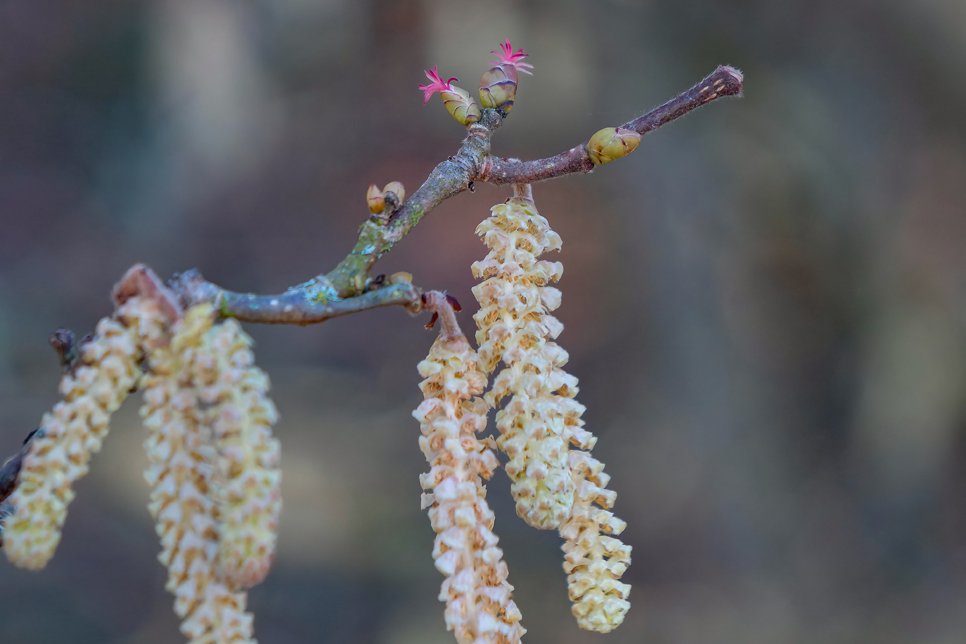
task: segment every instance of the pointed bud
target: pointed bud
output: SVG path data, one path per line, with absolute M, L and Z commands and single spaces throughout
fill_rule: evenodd
M 425 70 L 425 74 L 432 82 L 427 85 L 420 85 L 419 89 L 424 91 L 424 105 L 434 93 L 439 92 L 447 110 L 457 121 L 466 126 L 478 121 L 482 115 L 479 107 L 466 90 L 452 85 L 452 81 L 458 78 L 451 78 L 445 81 L 439 76 L 436 65 L 432 71 Z
M 490 52 L 498 56 L 498 61 L 490 61 L 496 66 L 487 71 L 480 80 L 480 96 L 482 107 L 497 109 L 505 114 L 510 112 L 514 103 L 518 80 L 518 71 L 523 73 L 532 74 L 529 70 L 533 66 L 528 63 L 519 62 L 528 55 L 523 52 L 522 48 L 515 53 L 508 39 L 505 44 L 501 44 L 501 50 Z
M 367 194 L 367 201 L 369 209 L 372 214 L 378 214 L 384 211 L 385 205 L 385 200 L 383 194 L 375 184 L 371 184 L 368 189 Z
M 444 102 L 444 105 L 449 112 L 457 121 L 466 126 L 479 121 L 481 114 L 480 108 L 467 91 L 452 85 L 448 91 L 441 92 L 441 96 Z
M 404 202 L 406 194 L 402 182 L 395 181 L 386 185 L 383 190 L 384 195 L 391 193 L 395 194 L 397 200 L 397 204 L 401 204 Z
M 592 162 L 597 166 L 628 155 L 636 149 L 641 139 L 641 135 L 635 131 L 630 129 L 609 127 L 600 130 L 592 136 L 587 145 L 587 152 Z

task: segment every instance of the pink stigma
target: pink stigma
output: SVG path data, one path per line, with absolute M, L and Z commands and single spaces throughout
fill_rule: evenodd
M 424 92 L 424 106 L 435 92 L 451 91 L 451 85 L 452 81 L 458 80 L 458 78 L 451 78 L 446 81 L 442 80 L 437 71 L 438 66 L 434 66 L 433 71 L 424 70 L 425 74 L 432 82 L 427 85 L 419 85 L 419 89 Z
M 506 64 L 513 65 L 518 71 L 532 75 L 532 72 L 528 69 L 532 69 L 533 65 L 519 61 L 528 56 L 521 47 L 515 54 L 508 38 L 506 42 L 500 45 L 500 51 L 492 51 L 491 53 L 497 55 L 499 59 L 496 61 L 489 61 L 493 64 L 500 65 Z

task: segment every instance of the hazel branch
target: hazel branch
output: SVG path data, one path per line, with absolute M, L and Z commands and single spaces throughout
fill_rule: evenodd
M 386 213 L 374 214 L 362 225 L 354 248 L 333 270 L 276 295 L 243 294 L 229 291 L 204 280 L 196 270 L 177 275 L 167 284 L 181 299 L 182 307 L 208 300 L 224 315 L 248 322 L 308 325 L 378 307 L 400 305 L 415 313 L 422 309 L 421 290 L 409 284 L 378 284 L 369 276 L 373 265 L 433 209 L 447 199 L 472 188 L 475 181 L 485 181 L 496 185 L 526 184 L 572 174 L 588 173 L 596 167 L 586 151 L 586 143 L 551 158 L 527 161 L 501 159 L 490 155 L 490 137 L 502 124 L 505 114 L 496 109 L 482 108 L 479 120 L 468 124 L 466 137 L 457 153 L 436 166 L 422 185 L 399 206 Z M 741 72 L 729 66 L 719 66 L 717 70 L 685 93 L 620 128 L 644 135 L 719 97 L 740 95 L 743 79 Z
M 230 317 L 249 322 L 271 324 L 292 324 L 305 325 L 317 323 L 330 319 L 375 308 L 396 305 L 404 306 L 414 313 L 421 309 L 421 290 L 408 282 L 402 281 L 344 299 L 313 299 L 314 287 L 303 285 L 276 295 L 259 295 L 229 291 L 205 280 L 197 270 L 191 270 L 174 276 L 168 283 L 168 287 L 180 296 L 182 305 L 187 307 L 204 302 L 214 303 L 222 317 Z
M 722 96 L 741 96 L 744 75 L 738 70 L 729 66 L 719 66 L 714 72 L 689 90 L 638 118 L 622 125 L 620 129 L 631 129 L 642 136 Z M 527 161 L 493 158 L 489 162 L 486 175 L 477 179 L 497 185 L 531 183 L 573 174 L 589 173 L 596 167 L 586 152 L 586 142 L 551 158 Z

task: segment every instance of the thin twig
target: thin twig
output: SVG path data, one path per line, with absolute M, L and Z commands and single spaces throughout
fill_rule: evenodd
M 453 305 L 454 299 L 442 291 L 429 291 L 422 296 L 423 308 L 434 313 L 433 319 L 426 328 L 431 328 L 438 318 L 440 325 L 440 335 L 443 341 L 450 341 L 455 340 L 463 336 L 455 315 L 456 310 Z
M 582 144 L 551 158 L 528 161 L 501 159 L 490 155 L 490 136 L 502 125 L 503 117 L 494 109 L 483 109 L 481 119 L 467 128 L 467 135 L 457 153 L 437 166 L 422 185 L 387 219 L 372 217 L 362 225 L 357 242 L 349 255 L 327 274 L 322 274 L 281 294 L 269 296 L 231 292 L 204 280 L 196 270 L 175 276 L 167 285 L 180 297 L 183 307 L 206 300 L 215 304 L 223 316 L 256 323 L 313 324 L 344 315 L 383 306 L 402 305 L 415 312 L 421 309 L 421 290 L 401 282 L 388 286 L 375 286 L 369 276 L 372 266 L 433 209 L 447 199 L 469 189 L 474 181 L 486 181 L 495 185 L 526 184 L 572 174 L 587 173 L 595 168 Z M 719 66 L 716 71 L 689 90 L 661 106 L 622 126 L 644 135 L 719 97 L 741 95 L 743 75 L 733 67 Z
M 249 322 L 272 324 L 292 324 L 305 325 L 317 323 L 330 319 L 375 308 L 396 305 L 405 306 L 415 313 L 421 309 L 420 290 L 409 282 L 401 281 L 345 299 L 327 299 L 322 291 L 313 289 L 312 285 L 296 287 L 278 295 L 261 295 L 237 293 L 223 289 L 205 280 L 197 270 L 191 270 L 173 277 L 168 283 L 169 288 L 181 296 L 183 305 L 187 306 L 206 301 L 214 303 L 223 317 L 233 317 Z
M 684 115 L 696 108 L 723 96 L 740 96 L 744 77 L 739 70 L 729 66 L 719 66 L 714 72 L 689 90 L 640 117 L 622 125 L 621 128 L 636 130 L 642 136 Z M 522 183 L 531 183 L 564 176 L 591 172 L 596 167 L 587 155 L 585 142 L 567 151 L 550 158 L 527 161 L 493 158 L 486 176 L 477 179 L 499 185 Z

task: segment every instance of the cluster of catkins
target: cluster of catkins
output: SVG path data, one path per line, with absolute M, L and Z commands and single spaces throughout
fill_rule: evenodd
M 250 339 L 233 319 L 215 325 L 216 315 L 210 304 L 200 304 L 182 312 L 153 275 L 138 267 L 131 273 L 153 287 L 120 303 L 114 315 L 99 322 L 94 335 L 80 346 L 78 360 L 63 377 L 60 388 L 63 398 L 42 420 L 23 457 L 18 486 L 7 501 L 2 533 L 4 550 L 12 563 L 30 569 L 42 568 L 53 557 L 73 494 L 71 484 L 87 472 L 89 461 L 107 435 L 110 416 L 132 391 L 143 390 L 141 415 L 148 434 L 145 445 L 150 464 L 144 476 L 151 487 L 149 507 L 163 548 L 158 558 L 168 569 L 167 589 L 175 596 L 175 611 L 182 620 L 181 630 L 192 644 L 252 644 L 252 616 L 245 612 L 246 590 L 264 579 L 273 560 L 280 507 L 279 444 L 270 431 L 277 418 L 266 375 L 254 366 Z
M 497 447 L 507 455 L 506 467 L 518 516 L 535 528 L 560 530 L 572 609 L 581 628 L 604 633 L 620 625 L 629 607 L 629 585 L 619 581 L 630 562 L 631 547 L 616 538 L 627 525 L 610 512 L 617 494 L 605 488 L 609 480 L 602 463 L 589 454 L 597 439 L 583 427 L 583 406 L 576 401 L 577 379 L 563 370 L 569 355 L 554 341 L 564 326 L 549 313 L 560 307 L 561 292 L 548 284 L 561 278 L 562 264 L 539 259 L 543 252 L 560 249 L 561 239 L 540 216 L 527 190 L 490 210 L 492 215 L 476 228 L 490 252 L 472 266 L 474 276 L 483 280 L 472 290 L 481 308 L 476 314 L 478 353 L 473 351 L 453 320 L 447 325 L 444 303 L 434 308 L 443 318 L 443 332 L 419 367 L 425 401 L 413 414 L 422 425 L 420 444 L 432 468 L 421 480 L 437 539 L 433 554 L 438 568 L 446 577 L 440 599 L 447 602 L 446 622 L 461 644 L 515 643 L 523 632 L 517 621 L 521 618 L 509 595 L 505 566 L 492 531 L 493 515 L 486 503 L 482 479 L 488 479 L 495 468 L 491 439 L 479 440 L 488 409 L 496 409 Z M 522 49 L 514 53 L 508 40 L 480 84 L 481 103 L 507 116 L 515 97 L 519 70 L 530 74 Z M 594 134 L 585 148 L 595 166 L 625 156 L 636 148 L 641 135 L 625 128 L 606 128 Z M 478 121 L 482 112 L 467 92 L 440 78 L 435 68 L 425 73 L 434 82 L 422 88 L 426 100 L 439 91 L 449 112 L 466 127 Z M 485 394 L 487 376 L 502 364 Z
M 255 367 L 250 340 L 235 320 L 220 320 L 210 303 L 185 309 L 148 268 L 133 268 L 115 291 L 117 309 L 78 350 L 59 386 L 64 398 L 44 418 L 23 452 L 18 486 L 0 509 L 3 548 L 12 563 L 37 570 L 53 557 L 73 494 L 71 485 L 87 472 L 89 460 L 107 437 L 109 419 L 132 391 L 143 390 L 151 515 L 154 519 L 181 629 L 191 644 L 252 644 L 253 617 L 246 610 L 246 590 L 265 579 L 273 559 L 280 506 L 279 444 L 270 431 L 277 419 L 266 375 Z M 474 351 L 456 323 L 453 300 L 438 292 L 426 293 L 422 304 L 441 320 L 442 333 L 418 368 L 424 400 L 413 414 L 421 426 L 420 447 L 431 467 L 419 480 L 436 539 L 432 558 L 445 577 L 439 598 L 446 603 L 445 620 L 460 644 L 517 644 L 524 633 L 483 485 L 500 465 L 494 451 L 503 450 L 518 515 L 534 528 L 560 530 L 573 612 L 581 628 L 606 633 L 623 622 L 630 586 L 619 581 L 630 562 L 630 548 L 617 538 L 626 525 L 610 512 L 616 497 L 600 462 L 589 454 L 597 439 L 584 428 L 576 378 L 562 370 L 569 356 L 555 341 L 563 327 L 550 313 L 559 307 L 562 293 L 551 285 L 562 276 L 562 264 L 539 259 L 544 252 L 560 249 L 560 238 L 537 212 L 528 190 L 520 189 L 517 196 L 495 207 L 477 230 L 490 252 L 471 267 L 480 282 L 473 290 L 481 308 L 476 314 L 478 352 Z M 505 117 L 514 105 L 519 72 L 531 73 L 522 50 L 514 52 L 508 40 L 480 82 L 480 103 Z M 423 91 L 426 100 L 439 91 L 449 112 L 467 128 L 480 121 L 482 110 L 467 92 L 442 79 L 434 68 Z M 641 136 L 626 128 L 605 128 L 591 138 L 585 149 L 593 164 L 605 163 L 633 152 Z M 406 197 L 402 185 L 395 181 L 381 190 L 370 185 L 366 201 L 374 218 L 388 220 Z M 495 409 L 499 438 L 483 437 L 489 409 Z

